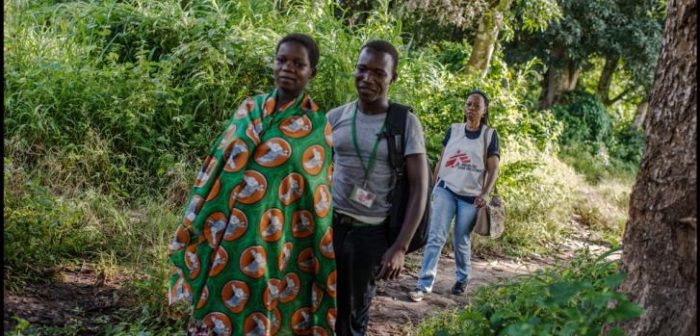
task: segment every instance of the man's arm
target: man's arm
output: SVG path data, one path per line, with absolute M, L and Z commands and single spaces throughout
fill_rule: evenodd
M 423 215 L 428 190 L 428 169 L 425 154 L 413 154 L 406 157 L 406 172 L 409 184 L 410 191 L 406 211 L 400 232 L 395 242 L 387 251 L 382 258 L 382 267 L 377 277 L 385 279 L 397 279 L 403 268 L 405 253 Z

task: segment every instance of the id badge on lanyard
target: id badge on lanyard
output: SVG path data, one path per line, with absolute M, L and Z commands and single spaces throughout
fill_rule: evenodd
M 350 195 L 350 199 L 355 202 L 367 208 L 371 208 L 376 198 L 376 195 L 370 191 L 358 185 L 354 185 Z

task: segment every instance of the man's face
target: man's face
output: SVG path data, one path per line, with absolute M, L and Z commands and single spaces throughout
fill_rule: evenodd
M 387 97 L 389 87 L 394 78 L 393 70 L 393 60 L 390 54 L 376 51 L 370 48 L 364 48 L 359 55 L 355 71 L 355 85 L 360 100 L 368 104 Z

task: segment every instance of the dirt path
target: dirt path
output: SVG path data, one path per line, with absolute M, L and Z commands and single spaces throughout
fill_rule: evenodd
M 377 295 L 374 299 L 370 311 L 370 321 L 368 329 L 368 335 L 405 335 L 423 319 L 438 312 L 450 309 L 460 309 L 469 303 L 469 298 L 476 289 L 484 285 L 517 276 L 534 272 L 545 267 L 566 263 L 572 259 L 576 250 L 588 247 L 592 253 L 598 255 L 609 249 L 600 245 L 584 230 L 577 226 L 576 234 L 574 238 L 566 240 L 554 250 L 554 257 L 544 258 L 531 258 L 527 260 L 521 260 L 498 257 L 490 257 L 486 259 L 472 256 L 470 280 L 465 296 L 455 296 L 449 292 L 454 283 L 455 265 L 452 255 L 442 255 L 439 261 L 438 272 L 432 293 L 424 298 L 421 302 L 415 303 L 410 300 L 407 293 L 415 287 L 420 268 L 421 254 L 409 255 L 406 261 L 406 271 L 401 274 L 399 280 L 393 283 L 383 282 L 378 285 Z M 619 251 L 608 258 L 615 259 L 620 257 Z
M 378 285 L 378 291 L 371 308 L 368 335 L 404 335 L 423 319 L 439 311 L 462 308 L 469 303 L 469 298 L 476 289 L 483 285 L 533 272 L 544 267 L 565 263 L 573 257 L 575 250 L 587 247 L 594 253 L 601 253 L 608 248 L 595 243 L 596 239 L 577 226 L 575 238 L 567 240 L 553 251 L 554 257 L 523 260 L 499 257 L 481 258 L 477 256 L 472 256 L 472 268 L 466 296 L 456 296 L 449 293 L 454 281 L 455 265 L 451 254 L 440 257 L 438 274 L 433 292 L 421 302 L 415 303 L 409 300 L 407 293 L 414 288 L 419 270 L 422 255 L 418 253 L 409 255 L 406 260 L 406 269 L 397 281 L 392 283 L 383 282 Z M 94 335 L 104 323 L 118 323 L 120 309 L 132 307 L 139 303 L 120 285 L 130 280 L 125 278 L 107 278 L 83 265 L 83 267 L 56 269 L 48 284 L 29 284 L 20 292 L 4 290 L 4 305 L 3 328 L 5 332 L 11 331 L 18 322 L 13 316 L 17 316 L 36 326 L 69 326 L 80 335 Z M 620 257 L 618 252 L 612 258 Z
M 132 295 L 120 284 L 127 283 L 129 279 L 122 277 L 107 278 L 103 273 L 97 273 L 85 266 L 77 267 L 58 268 L 46 273 L 47 284 L 29 283 L 19 291 L 4 291 L 4 303 L 3 328 L 5 332 L 11 331 L 19 323 L 15 316 L 25 320 L 34 326 L 58 326 L 65 327 L 69 330 L 75 330 L 78 335 L 95 335 L 104 324 L 118 322 L 120 310 L 136 304 Z

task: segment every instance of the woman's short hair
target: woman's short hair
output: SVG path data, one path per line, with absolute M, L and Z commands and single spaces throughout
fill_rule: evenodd
M 383 40 L 370 40 L 361 47 L 360 51 L 361 53 L 363 49 L 367 48 L 371 49 L 375 51 L 382 52 L 390 55 L 393 61 L 392 70 L 393 74 L 396 74 L 397 65 L 398 65 L 399 56 L 398 52 L 394 46 L 390 42 Z
M 278 52 L 281 45 L 287 42 L 296 42 L 304 46 L 307 50 L 311 67 L 315 72 L 319 59 L 319 49 L 316 43 L 313 38 L 308 35 L 299 33 L 291 33 L 282 38 L 278 43 L 276 49 L 276 53 Z

